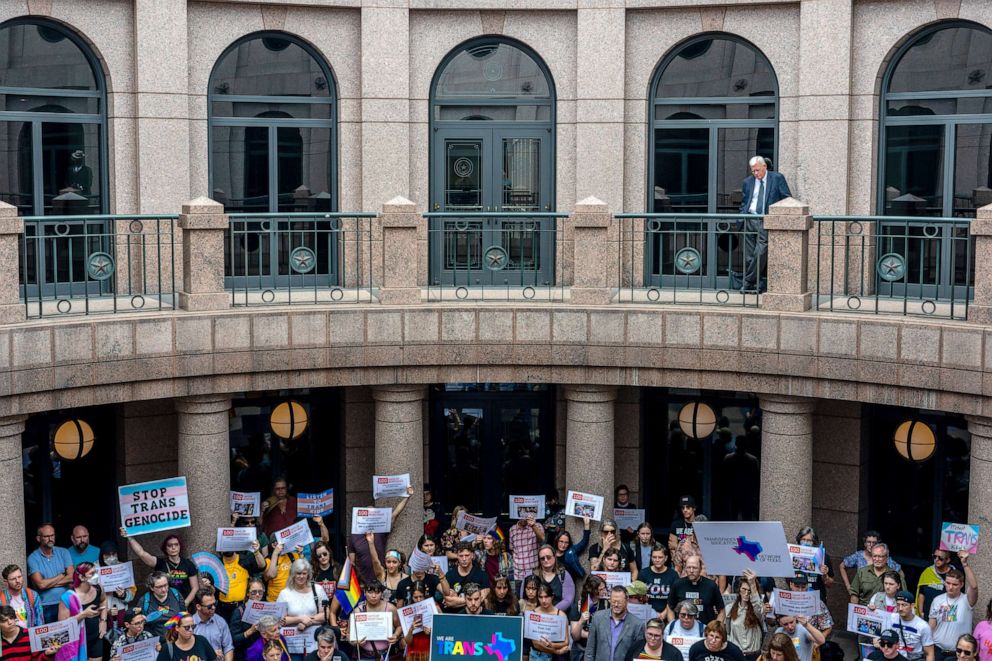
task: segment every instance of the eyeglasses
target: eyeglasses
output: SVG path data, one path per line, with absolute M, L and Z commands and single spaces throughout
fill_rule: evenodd
M 255 590 L 250 590 L 249 589 L 248 594 L 253 594 L 257 595 L 264 594 L 264 590 L 258 589 L 253 589 Z
M 319 553 L 317 554 L 316 554 L 318 558 L 325 558 L 329 557 L 329 554 L 327 553 Z
M 555 557 L 553 555 L 549 555 L 546 554 L 539 556 L 541 560 L 547 560 L 552 559 Z
M 208 605 L 200 604 L 199 607 L 206 610 L 215 610 L 216 608 L 216 603 Z
M 971 656 L 975 653 L 971 650 L 965 650 L 961 648 L 956 648 L 955 651 L 956 655 L 963 656 Z
M 645 637 L 654 639 L 661 638 L 663 634 L 649 632 L 645 631 Z
M 161 590 L 161 589 L 165 589 L 168 587 L 168 583 L 164 584 L 156 584 L 152 586 L 152 589 Z
M 180 629 L 187 631 L 193 631 L 194 627 L 194 625 L 180 625 Z
M 949 560 L 949 557 L 946 557 L 939 554 L 933 554 L 933 559 L 941 561 L 945 561 Z
M 695 617 L 691 613 L 681 612 L 677 615 L 681 618 L 690 618 Z
M 879 644 L 880 646 L 885 648 L 894 647 L 896 643 L 885 641 L 880 641 Z

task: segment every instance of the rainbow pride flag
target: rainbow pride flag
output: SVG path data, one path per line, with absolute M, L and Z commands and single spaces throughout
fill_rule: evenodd
M 506 536 L 503 530 L 498 526 L 496 526 L 493 531 L 498 540 L 505 543 L 506 541 Z
M 335 592 L 342 611 L 343 615 L 348 616 L 363 598 L 363 594 L 359 582 L 357 573 L 351 563 L 350 558 L 346 558 L 339 578 L 337 582 Z

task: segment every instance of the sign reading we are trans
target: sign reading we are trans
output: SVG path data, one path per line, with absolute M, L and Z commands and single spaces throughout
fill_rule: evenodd
M 430 661 L 467 661 L 467 656 L 477 661 L 521 661 L 523 628 L 521 616 L 461 615 L 438 614 L 433 617 L 431 638 Z

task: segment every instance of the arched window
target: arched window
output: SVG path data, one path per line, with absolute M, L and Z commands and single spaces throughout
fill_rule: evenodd
M 555 90 L 549 71 L 536 53 L 520 43 L 506 39 L 484 38 L 466 42 L 447 55 L 437 70 L 431 88 L 431 210 L 456 213 L 503 212 L 542 212 L 554 210 Z M 493 216 L 461 219 L 433 219 L 430 229 L 432 282 L 453 282 L 456 273 L 462 274 L 459 281 L 471 284 L 508 283 L 544 284 L 554 281 L 554 235 L 548 219 L 523 220 L 519 218 Z M 493 254 L 500 258 L 499 269 L 485 268 L 484 261 Z
M 723 34 L 707 34 L 695 37 L 680 45 L 663 58 L 651 83 L 650 121 L 652 149 L 648 166 L 648 208 L 649 212 L 737 213 L 740 203 L 740 186 L 748 172 L 748 158 L 759 153 L 775 162 L 777 151 L 778 87 L 775 74 L 768 60 L 752 45 L 734 36 Z
M 287 34 L 267 32 L 249 35 L 229 47 L 216 63 L 209 82 L 210 178 L 211 197 L 224 204 L 228 212 L 302 212 L 335 210 L 337 201 L 336 155 L 336 85 L 329 67 L 309 45 Z
M 16 206 L 23 216 L 95 214 L 107 211 L 105 140 L 106 109 L 104 80 L 96 58 L 80 37 L 58 23 L 30 18 L 18 18 L 0 25 L 0 184 L 0 200 Z
M 878 198 L 878 210 L 885 215 L 902 215 L 974 217 L 976 208 L 992 203 L 990 168 L 992 140 L 992 31 L 976 24 L 956 22 L 938 24 L 920 31 L 898 49 L 883 79 L 881 110 L 881 156 Z

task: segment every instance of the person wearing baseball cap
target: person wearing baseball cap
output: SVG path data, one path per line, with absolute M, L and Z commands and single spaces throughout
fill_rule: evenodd
M 897 617 L 893 620 L 892 629 L 899 637 L 899 652 L 910 661 L 934 661 L 935 647 L 933 636 L 929 624 L 914 613 L 914 596 L 910 591 L 900 590 L 895 595 Z
M 890 628 L 882 631 L 880 636 L 876 641 L 877 649 L 873 650 L 867 657 L 870 661 L 891 661 L 900 657 L 899 642 L 899 634 Z
M 684 495 L 679 498 L 679 505 L 681 516 L 674 519 L 670 527 L 670 531 L 668 545 L 673 555 L 679 543 L 692 533 L 693 523 L 696 519 L 696 502 L 693 496 L 689 495 Z

